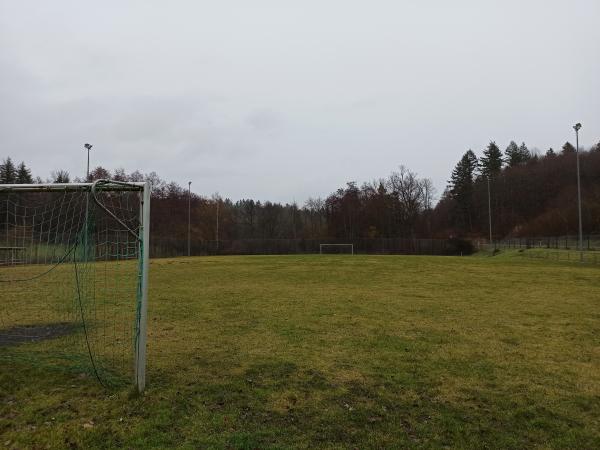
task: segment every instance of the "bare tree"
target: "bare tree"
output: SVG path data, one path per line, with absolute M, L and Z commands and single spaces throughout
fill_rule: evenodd
M 88 181 L 92 181 L 100 179 L 110 179 L 111 175 L 109 171 L 103 167 L 102 166 L 98 166 L 90 172 Z
M 70 176 L 68 171 L 60 169 L 51 172 L 51 181 L 54 183 L 69 183 L 70 181 Z
M 128 181 L 128 176 L 124 168 L 116 168 L 114 172 L 112 179 L 116 180 L 117 181 Z
M 397 219 L 402 230 L 406 233 L 414 234 L 416 221 L 420 213 L 424 208 L 424 189 L 422 184 L 416 174 L 401 164 L 398 172 L 393 172 L 388 179 L 388 183 L 389 189 L 396 198 L 398 203 Z
M 420 180 L 422 186 L 423 192 L 423 209 L 427 211 L 432 209 L 435 195 L 436 194 L 436 190 L 431 179 L 425 178 Z

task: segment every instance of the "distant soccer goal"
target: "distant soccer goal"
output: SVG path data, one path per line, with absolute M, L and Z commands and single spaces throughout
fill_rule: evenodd
M 349 254 L 354 255 L 354 248 L 353 244 L 343 244 L 321 243 L 320 246 L 320 254 Z
M 149 254 L 150 189 L 148 184 L 99 180 L 93 183 L 13 185 L 0 185 L 0 364 L 8 362 L 58 367 L 73 371 L 86 372 L 95 377 L 104 385 L 131 378 L 140 392 L 145 386 L 147 305 Z

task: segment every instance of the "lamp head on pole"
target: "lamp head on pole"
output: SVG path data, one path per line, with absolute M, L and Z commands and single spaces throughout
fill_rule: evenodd
M 581 123 L 578 123 L 572 127 L 576 130 L 574 131 L 578 132 L 581 128 L 582 127 Z
M 91 144 L 87 143 L 84 144 L 84 149 L 85 147 L 88 151 L 91 150 L 92 146 Z

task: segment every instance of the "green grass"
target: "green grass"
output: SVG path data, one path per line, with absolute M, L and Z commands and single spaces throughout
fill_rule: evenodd
M 496 258 L 513 257 L 518 256 L 527 258 L 544 259 L 556 262 L 567 262 L 579 264 L 583 260 L 583 264 L 600 264 L 600 251 L 590 250 L 584 250 L 582 255 L 577 249 L 530 248 L 523 248 L 519 249 L 509 248 L 498 248 L 495 254 L 492 245 L 487 248 L 479 251 L 473 255 L 475 256 L 486 257 L 493 256 Z
M 151 266 L 148 388 L 143 396 L 132 396 L 127 388 L 103 389 L 90 376 L 23 365 L 0 367 L 0 447 L 24 448 L 354 448 L 600 448 L 600 273 L 596 267 L 511 256 L 479 258 L 376 256 L 253 256 L 154 260 Z

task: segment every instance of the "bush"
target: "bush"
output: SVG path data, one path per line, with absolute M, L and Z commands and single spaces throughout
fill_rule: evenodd
M 468 240 L 457 238 L 452 238 L 448 240 L 448 255 L 470 255 L 474 253 L 475 249 L 472 242 Z

